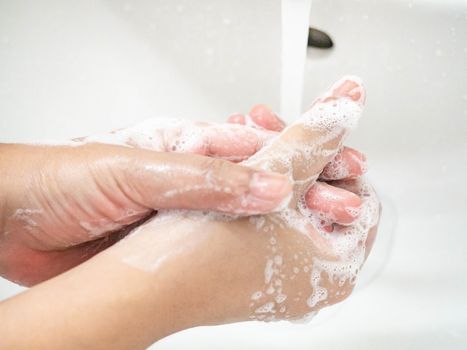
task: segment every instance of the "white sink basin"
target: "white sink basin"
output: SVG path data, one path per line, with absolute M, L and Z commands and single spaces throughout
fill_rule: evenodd
M 441 0 L 393 1 L 385 0 L 313 0 L 311 24 L 331 34 L 336 46 L 332 51 L 309 50 L 305 82 L 305 106 L 322 90 L 342 74 L 359 74 L 366 83 L 368 94 L 365 119 L 349 143 L 368 153 L 371 169 L 369 174 L 382 196 L 384 208 L 381 232 L 357 290 L 344 304 L 326 310 L 309 325 L 247 323 L 189 330 L 172 336 L 154 345 L 154 349 L 436 349 L 467 349 L 467 227 L 465 215 L 467 211 L 467 15 L 467 0 Z M 242 3 L 227 1 L 87 1 L 74 4 L 54 1 L 0 2 L 0 138 L 2 142 L 65 138 L 111 129 L 155 115 L 165 114 L 203 119 L 222 120 L 231 112 L 247 110 L 254 103 L 265 102 L 278 110 L 280 66 L 280 1 L 258 0 Z M 6 281 L 0 280 L 0 299 L 16 293 L 21 289 Z

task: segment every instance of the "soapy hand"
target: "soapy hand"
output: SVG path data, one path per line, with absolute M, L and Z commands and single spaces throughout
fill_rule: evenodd
M 183 298 L 183 317 L 194 320 L 190 326 L 222 323 L 250 319 L 267 320 L 298 319 L 344 299 L 352 292 L 358 274 L 371 248 L 379 220 L 380 204 L 372 187 L 362 178 L 350 175 L 347 160 L 354 160 L 354 150 L 342 148 L 343 139 L 358 121 L 365 98 L 363 87 L 357 78 L 347 77 L 331 88 L 329 92 L 316 101 L 309 111 L 243 164 L 256 168 L 286 174 L 294 182 L 293 197 L 288 205 L 276 213 L 236 218 L 186 211 L 168 211 L 142 225 L 109 251 L 130 266 L 160 276 L 171 276 L 177 283 L 177 294 L 190 296 Z M 237 116 L 230 120 L 246 124 L 252 116 Z M 322 206 L 316 198 L 328 200 Z M 317 182 L 319 177 L 332 183 Z
M 285 176 L 233 164 L 246 159 L 263 147 L 285 125 L 266 108 L 257 105 L 250 113 L 254 121 L 250 125 L 222 124 L 165 119 L 147 120 L 135 126 L 105 134 L 81 138 L 64 145 L 2 145 L 1 162 L 5 172 L 1 186 L 5 195 L 0 207 L 0 275 L 22 284 L 31 285 L 56 275 L 86 260 L 119 240 L 132 228 L 154 214 L 155 210 L 173 208 L 207 210 L 243 214 L 255 214 L 273 211 L 289 196 L 292 187 Z M 314 188 L 309 197 L 310 206 L 329 207 L 330 200 L 323 197 L 319 188 Z M 357 175 L 361 173 L 359 166 L 346 161 L 341 164 L 349 165 Z M 349 199 L 347 194 L 343 194 L 343 201 Z
M 332 186 L 332 181 L 336 180 L 351 179 L 355 179 L 363 175 L 367 169 L 366 159 L 365 155 L 349 147 L 342 147 L 336 155 L 324 168 L 319 176 L 319 180 L 311 186 L 305 196 L 305 200 L 309 208 L 320 213 L 324 220 L 324 229 L 331 232 L 333 229 L 332 222 L 340 224 L 351 224 L 356 218 L 356 211 L 349 211 L 344 208 L 354 207 L 357 211 L 361 204 L 361 199 L 352 192 L 336 186 Z M 255 105 L 247 115 L 239 114 L 232 115 L 228 118 L 228 122 L 276 131 L 282 131 L 285 127 L 285 123 L 268 107 L 264 105 Z

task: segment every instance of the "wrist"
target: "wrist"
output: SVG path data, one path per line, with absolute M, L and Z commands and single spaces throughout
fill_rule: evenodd
M 250 312 L 249 306 L 251 295 L 264 284 L 264 259 L 265 235 L 251 235 L 244 226 L 248 219 L 231 222 L 227 225 L 222 222 L 197 220 L 176 215 L 171 219 L 159 218 L 143 225 L 132 234 L 109 250 L 112 255 L 117 255 L 119 260 L 141 272 L 145 272 L 159 292 L 164 291 L 159 296 L 170 308 L 177 322 L 173 324 L 172 332 L 192 327 L 220 324 L 247 320 Z
M 175 331 L 165 318 L 170 312 L 163 303 L 166 292 L 154 287 L 146 276 L 122 264 L 105 254 L 100 254 L 85 263 L 63 274 L 45 282 L 3 303 L 0 312 L 4 318 L 3 327 L 10 332 L 0 339 L 0 348 L 15 346 L 23 348 L 38 348 L 61 349 L 69 347 L 70 342 L 77 341 L 82 348 L 107 349 L 110 344 L 119 349 L 144 349 L 157 340 Z M 19 323 L 31 332 L 19 338 L 16 331 Z M 43 314 L 48 314 L 48 322 L 43 322 Z M 49 342 L 53 339 L 53 345 Z

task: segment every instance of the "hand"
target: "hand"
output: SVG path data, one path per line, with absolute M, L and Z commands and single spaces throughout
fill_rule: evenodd
M 63 146 L 39 145 L 0 145 L 0 167 L 2 171 L 0 213 L 0 275 L 21 284 L 32 285 L 56 275 L 84 261 L 107 247 L 126 234 L 131 227 L 153 215 L 155 210 L 165 208 L 196 209 L 245 214 L 272 212 L 290 194 L 291 186 L 284 175 L 254 170 L 219 158 L 239 161 L 248 158 L 264 145 L 275 133 L 240 125 L 199 123 L 154 120 L 108 134 L 80 139 Z
M 306 205 L 316 193 L 307 191 L 321 173 L 322 178 L 336 180 L 344 173 L 331 171 L 336 164 L 323 170 L 341 148 L 344 137 L 359 118 L 364 99 L 364 91 L 357 79 L 347 78 L 335 85 L 329 93 L 320 98 L 304 116 L 285 130 L 269 144 L 244 163 L 250 166 L 288 174 L 294 181 L 294 198 L 288 207 L 276 213 L 235 219 L 190 212 L 166 212 L 140 227 L 109 251 L 131 266 L 163 278 L 170 275 L 177 287 L 177 295 L 182 295 L 184 319 L 191 318 L 190 326 L 214 324 L 251 319 L 267 320 L 296 319 L 342 300 L 350 294 L 373 241 L 379 218 L 379 202 L 373 189 L 363 178 L 332 181 L 332 186 L 321 183 L 318 187 L 331 189 L 322 197 L 331 197 L 327 207 Z M 362 205 L 345 204 L 333 197 L 339 192 L 349 196 Z

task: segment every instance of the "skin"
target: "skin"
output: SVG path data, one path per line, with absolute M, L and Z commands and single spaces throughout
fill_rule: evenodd
M 284 222 L 280 212 L 233 220 L 207 219 L 186 211 L 163 214 L 142 225 L 120 242 L 73 269 L 0 304 L 4 334 L 0 339 L 0 347 L 13 349 L 34 348 L 60 349 L 72 347 L 78 349 L 143 349 L 153 342 L 169 334 L 191 327 L 248 320 L 252 314 L 251 296 L 253 292 L 265 289 L 265 262 L 271 255 L 280 252 L 282 259 L 278 274 L 284 273 L 282 289 L 287 296 L 287 312 L 276 318 L 295 318 L 341 300 L 349 295 L 354 285 L 349 280 L 342 284 L 323 274 L 321 283 L 328 291 L 330 297 L 310 307 L 302 297 L 314 292 L 306 272 L 291 274 L 295 256 L 335 261 L 339 258 L 317 227 L 309 225 L 305 234 Z M 332 153 L 311 158 L 295 157 L 291 167 L 294 179 L 318 176 L 332 159 Z M 297 142 L 303 144 L 317 142 L 326 131 L 306 131 L 299 125 L 282 132 L 279 138 L 281 142 Z M 279 171 L 282 165 L 275 156 L 277 144 L 273 143 L 250 162 L 258 166 L 266 163 Z M 359 180 L 346 178 L 335 183 L 340 188 L 358 193 Z M 324 148 L 339 150 L 343 136 L 337 132 L 336 137 L 324 143 Z M 367 254 L 377 225 L 367 228 Z M 294 198 L 306 195 L 302 185 L 295 185 Z M 299 213 L 297 202 L 293 199 L 288 209 Z M 19 336 L 18 324 L 29 331 Z M 271 236 L 276 239 L 274 253 L 271 246 Z M 269 222 L 273 230 L 260 230 Z M 345 226 L 334 223 L 339 230 L 345 230 Z M 265 223 L 258 225 L 258 220 Z

